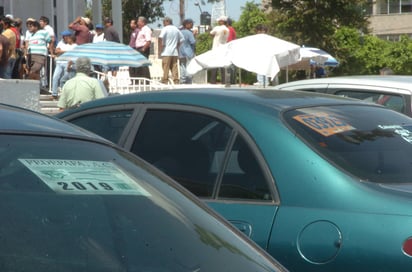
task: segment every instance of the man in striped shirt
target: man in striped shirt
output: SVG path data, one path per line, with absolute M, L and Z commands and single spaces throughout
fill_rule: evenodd
M 52 39 L 49 33 L 45 29 L 40 29 L 40 25 L 38 21 L 34 21 L 30 26 L 30 30 L 32 34 L 28 42 L 29 64 L 29 73 L 28 78 L 38 80 L 40 79 L 40 70 L 44 67 L 46 59 L 48 53 L 48 49 L 47 45 L 49 44 L 49 48 L 50 52 L 54 52 L 54 46 L 52 42 L 51 44 Z

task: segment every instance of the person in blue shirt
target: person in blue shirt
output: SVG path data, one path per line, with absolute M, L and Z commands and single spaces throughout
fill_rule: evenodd
M 194 21 L 191 19 L 185 19 L 182 24 L 181 33 L 183 34 L 184 40 L 179 48 L 179 57 L 180 79 L 180 84 L 192 84 L 192 76 L 188 74 L 186 68 L 191 59 L 195 56 L 195 48 L 196 40 L 192 31 Z

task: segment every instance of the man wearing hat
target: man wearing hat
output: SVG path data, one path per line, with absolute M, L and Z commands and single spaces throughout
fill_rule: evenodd
M 67 70 L 68 61 L 57 60 L 55 69 L 53 73 L 52 86 L 52 93 L 53 99 L 58 99 L 58 88 L 63 86 L 62 78 L 65 77 L 65 74 L 70 72 Z M 55 56 L 59 56 L 66 52 L 74 49 L 78 45 L 74 41 L 73 34 L 70 30 L 66 30 L 61 32 L 62 40 L 60 40 L 56 47 Z
M 28 45 L 28 41 L 30 38 L 32 34 L 32 32 L 30 30 L 30 25 L 37 20 L 31 17 L 26 20 L 26 27 L 27 29 L 24 36 L 23 46 L 26 47 L 23 49 L 27 50 Z
M 24 35 L 23 37 L 22 35 L 23 43 L 22 48 L 23 52 L 22 71 L 22 78 L 26 78 L 29 72 L 28 50 L 29 44 L 29 40 L 33 33 L 32 32 L 31 26 L 35 21 L 36 23 L 36 19 L 30 17 L 26 19 L 26 31 Z
M 222 45 L 226 44 L 228 38 L 229 32 L 229 30 L 226 25 L 227 17 L 225 16 L 220 16 L 217 20 L 218 25 L 214 27 L 210 33 L 213 37 L 213 42 L 212 49 L 215 49 Z M 217 80 L 217 69 L 212 69 L 211 72 L 210 83 L 215 84 L 216 84 Z M 221 78 L 221 82 L 225 84 L 225 70 L 226 69 L 222 68 L 218 70 L 220 70 Z
M 191 19 L 185 19 L 182 24 L 182 27 L 181 31 L 184 37 L 184 41 L 179 48 L 179 53 L 180 75 L 180 84 L 188 84 L 192 83 L 192 77 L 187 73 L 186 69 L 187 65 L 191 59 L 195 56 L 195 46 L 196 40 L 192 31 L 194 21 Z
M 86 17 L 84 17 L 78 16 L 74 21 L 70 23 L 68 27 L 74 32 L 76 44 L 79 45 L 91 42 L 91 36 L 90 31 L 88 27 L 89 22 L 90 24 L 90 19 Z
M 95 27 L 95 35 L 93 37 L 93 41 L 92 41 L 93 43 L 100 42 L 105 40 L 104 35 L 104 26 L 101 24 L 96 24 Z

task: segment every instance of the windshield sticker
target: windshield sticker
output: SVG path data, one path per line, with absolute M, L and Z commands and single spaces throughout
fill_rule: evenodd
M 313 114 L 305 114 L 294 116 L 293 118 L 308 127 L 324 136 L 330 136 L 347 131 L 353 130 L 355 128 L 345 122 L 337 117 L 327 113 L 315 113 Z
M 128 175 L 116 165 L 110 162 L 95 161 L 75 160 L 36 159 L 18 159 L 23 164 L 32 172 L 42 180 L 49 188 L 57 193 L 68 194 L 77 194 L 120 195 L 137 195 L 150 196 L 150 194 L 138 184 Z
M 410 129 L 407 129 L 411 127 L 409 126 L 391 125 L 378 125 L 378 128 L 384 130 L 390 130 L 394 132 L 396 134 L 400 136 L 406 141 L 410 143 L 412 143 L 412 133 Z

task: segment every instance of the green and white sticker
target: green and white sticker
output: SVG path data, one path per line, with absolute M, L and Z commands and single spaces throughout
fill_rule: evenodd
M 40 159 L 25 159 L 23 158 L 18 160 L 27 167 L 32 172 L 42 180 L 49 188 L 57 193 L 68 194 L 86 194 L 109 195 L 137 195 L 150 196 L 150 194 L 144 189 L 132 178 L 116 165 L 111 162 L 76 160 Z
M 380 129 L 387 130 L 391 130 L 396 134 L 402 137 L 403 139 L 409 143 L 412 143 L 412 135 L 411 128 L 410 126 L 392 125 L 379 125 L 378 128 Z

